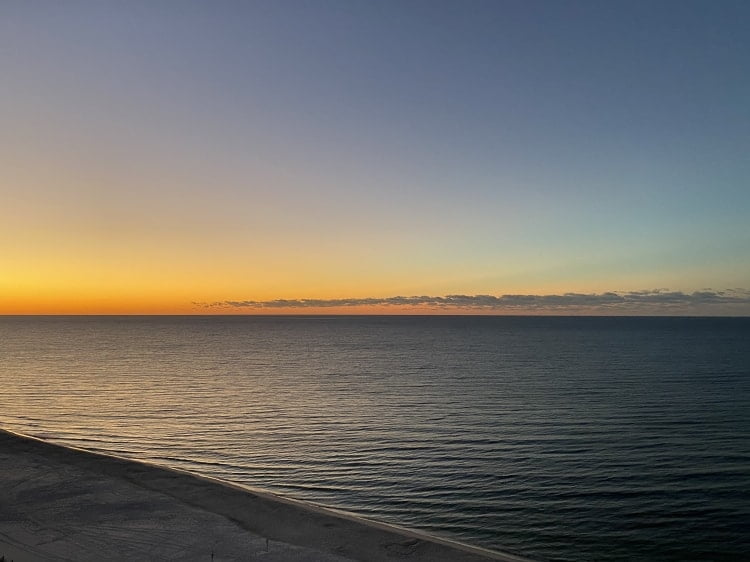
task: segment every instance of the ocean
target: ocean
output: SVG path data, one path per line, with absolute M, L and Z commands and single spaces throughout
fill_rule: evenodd
M 150 461 L 244 484 L 476 545 L 544 560 L 577 561 L 658 560 L 748 560 L 750 555 L 750 318 L 498 317 L 456 316 L 187 317 L 0 317 L 0 426 L 60 443 Z

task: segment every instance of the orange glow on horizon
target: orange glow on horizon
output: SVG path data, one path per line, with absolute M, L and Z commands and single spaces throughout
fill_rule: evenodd
M 76 298 L 60 299 L 47 298 L 27 301 L 18 300 L 10 301 L 0 300 L 0 315 L 207 315 L 225 315 L 230 316 L 253 315 L 276 315 L 280 316 L 319 315 L 497 315 L 526 314 L 518 311 L 512 312 L 499 310 L 452 308 L 439 308 L 432 306 L 392 306 L 394 305 L 283 308 L 261 307 L 256 308 L 223 306 L 219 307 L 208 307 L 182 302 L 163 302 L 156 300 L 103 298 L 91 299 L 80 299 Z

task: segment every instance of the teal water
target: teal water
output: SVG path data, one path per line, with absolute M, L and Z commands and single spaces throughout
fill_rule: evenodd
M 749 318 L 341 317 L 0 317 L 0 423 L 5 427 L 63 443 L 157 462 L 262 488 L 477 545 L 513 552 L 543 560 L 745 560 L 750 558 L 750 333 Z

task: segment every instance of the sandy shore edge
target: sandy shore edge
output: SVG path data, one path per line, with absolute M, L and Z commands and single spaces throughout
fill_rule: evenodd
M 246 541 L 241 559 L 288 560 L 348 560 L 377 561 L 394 560 L 467 562 L 485 560 L 520 562 L 528 559 L 434 537 L 424 533 L 361 518 L 354 515 L 181 470 L 60 445 L 0 428 L 0 449 L 4 466 L 0 478 L 0 549 L 4 544 L 6 557 L 15 557 L 15 562 L 27 560 L 77 560 L 96 555 L 89 543 L 101 544 L 102 556 L 112 558 L 112 552 L 127 543 L 127 532 L 154 550 L 158 545 L 149 543 L 148 533 L 164 533 L 168 523 L 152 523 L 150 506 L 178 529 L 174 532 L 186 544 L 210 545 L 213 537 L 221 536 L 224 544 Z M 65 521 L 65 528 L 56 528 L 54 523 L 42 527 L 47 533 L 51 529 L 61 535 L 88 537 L 97 530 L 96 511 L 111 518 L 113 509 L 118 508 L 130 518 L 123 520 L 122 513 L 116 515 L 119 532 L 113 540 L 111 531 L 102 531 L 100 539 L 67 541 L 83 545 L 84 551 L 80 557 L 63 555 L 58 558 L 45 557 L 49 552 L 24 535 L 24 515 L 36 525 L 40 520 L 38 514 L 50 511 L 52 519 Z M 215 521 L 204 521 L 196 528 L 179 528 L 183 519 L 189 523 L 198 518 L 197 512 L 221 517 L 248 535 L 237 537 L 222 526 L 221 532 L 211 528 Z M 90 506 L 76 525 L 76 493 Z M 181 512 L 188 508 L 199 510 L 172 520 L 170 511 Z M 198 553 L 193 547 L 194 559 L 209 560 L 208 552 Z M 118 490 L 116 502 L 107 501 L 111 490 Z M 65 552 L 75 549 L 61 539 Z M 216 562 L 220 559 L 211 545 L 211 554 Z M 34 481 L 34 487 L 24 483 L 26 478 Z M 223 559 L 238 559 L 227 553 Z M 65 500 L 58 500 L 61 489 Z M 272 553 L 268 540 L 275 546 Z

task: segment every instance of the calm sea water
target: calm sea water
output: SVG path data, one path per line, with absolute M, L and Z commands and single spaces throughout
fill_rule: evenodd
M 750 319 L 666 318 L 399 317 L 0 317 L 0 425 L 63 443 L 156 462 L 251 485 L 474 544 L 549 560 L 750 560 Z

